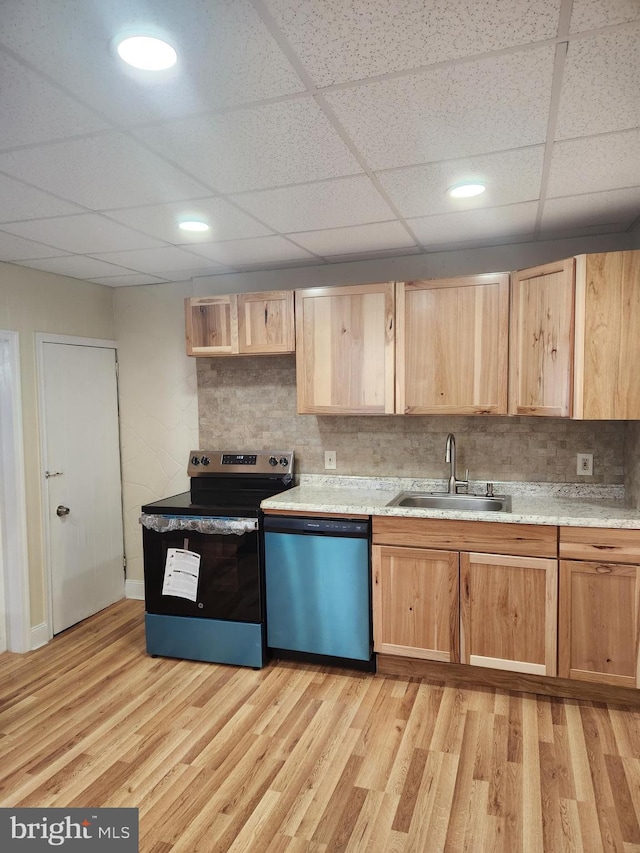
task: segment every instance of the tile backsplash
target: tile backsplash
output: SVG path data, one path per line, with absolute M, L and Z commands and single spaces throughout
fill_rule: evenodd
M 625 479 L 624 461 L 625 423 L 609 421 L 573 421 L 549 418 L 441 416 L 327 416 L 297 415 L 296 410 L 295 357 L 291 356 L 198 359 L 197 368 L 200 446 L 219 449 L 294 449 L 297 473 L 324 473 L 324 450 L 336 450 L 338 475 L 445 477 L 447 469 L 444 459 L 446 434 L 451 431 L 456 435 L 459 477 L 468 466 L 472 480 L 511 480 L 621 484 Z M 592 477 L 576 476 L 576 453 L 594 453 L 594 473 Z M 636 446 L 640 445 L 640 436 L 635 431 Z
M 624 458 L 625 472 L 625 481 L 627 502 L 631 505 L 640 510 L 640 422 L 635 421 L 625 424 L 625 454 Z

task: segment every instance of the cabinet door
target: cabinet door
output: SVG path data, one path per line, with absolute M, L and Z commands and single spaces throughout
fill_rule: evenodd
M 565 261 L 516 272 L 512 280 L 509 371 L 510 369 L 509 413 L 516 415 L 533 415 L 557 417 L 570 417 L 572 413 L 572 376 L 574 337 L 574 258 Z
M 239 353 L 244 354 L 264 354 L 293 352 L 295 348 L 293 291 L 273 291 L 261 293 L 246 293 L 237 295 L 237 308 Z
M 574 395 L 574 417 L 589 419 L 640 419 L 640 372 L 638 368 L 640 331 L 640 251 L 630 251 L 584 255 L 576 257 L 576 327 Z
M 217 296 L 185 299 L 187 354 L 195 356 L 230 355 L 238 353 L 237 318 L 237 305 L 235 295 Z
M 376 652 L 449 662 L 458 662 L 459 632 L 458 600 L 459 596 L 459 565 L 457 552 L 377 545 L 373 547 L 373 616 L 374 648 Z
M 640 687 L 638 647 L 638 610 L 640 606 L 640 565 L 621 565 L 593 562 L 561 561 L 560 568 L 559 654 L 559 676 L 614 685 Z
M 437 281 L 416 281 L 397 284 L 397 412 L 407 414 L 507 414 L 507 398 L 509 274 L 488 274 Z
M 461 611 L 461 662 L 474 665 L 541 675 L 556 675 L 557 637 L 557 561 L 553 559 L 518 557 L 463 552 L 460 556 Z
M 298 412 L 320 414 L 375 414 L 394 413 L 394 283 L 318 288 L 296 291 L 296 349 Z

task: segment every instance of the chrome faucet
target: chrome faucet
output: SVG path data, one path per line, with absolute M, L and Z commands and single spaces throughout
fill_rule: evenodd
M 468 488 L 469 483 L 468 480 L 469 472 L 466 468 L 465 480 L 458 480 L 456 476 L 456 449 L 455 436 L 451 433 L 447 435 L 446 443 L 445 462 L 450 463 L 450 474 L 448 480 L 448 488 L 447 490 L 449 494 L 457 494 L 459 486 Z

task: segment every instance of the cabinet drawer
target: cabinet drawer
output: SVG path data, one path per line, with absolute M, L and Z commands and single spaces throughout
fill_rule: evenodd
M 640 563 L 640 530 L 567 527 L 561 527 L 559 537 L 559 555 L 561 559 L 566 559 L 636 564 Z
M 557 557 L 557 527 L 550 526 L 472 521 L 444 520 L 381 516 L 373 518 L 373 543 L 383 544 L 522 556 Z

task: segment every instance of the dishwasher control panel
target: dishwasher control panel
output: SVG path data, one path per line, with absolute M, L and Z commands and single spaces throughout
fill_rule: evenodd
M 306 535 L 316 534 L 330 536 L 360 538 L 368 538 L 371 528 L 369 519 L 354 519 L 276 516 L 266 515 L 264 521 L 264 531 Z

